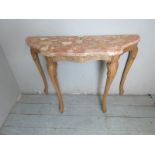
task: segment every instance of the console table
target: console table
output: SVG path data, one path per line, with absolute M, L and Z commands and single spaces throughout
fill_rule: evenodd
M 119 89 L 121 95 L 123 95 L 124 91 L 123 89 L 124 83 L 130 68 L 137 54 L 138 50 L 137 45 L 140 39 L 139 35 L 107 35 L 103 36 L 50 36 L 44 37 L 40 36 L 34 37 L 29 37 L 25 40 L 31 49 L 31 54 L 34 61 L 37 66 L 40 73 L 42 77 L 44 84 L 44 90 L 45 94 L 48 94 L 48 86 L 45 74 L 44 74 L 38 55 L 39 53 L 43 55 L 46 59 L 48 72 L 51 79 L 58 95 L 60 112 L 64 111 L 63 99 L 62 96 L 57 77 L 57 61 L 63 60 L 79 62 L 84 62 L 92 60 L 104 60 L 107 64 L 107 78 L 104 92 L 102 100 L 102 111 L 106 113 L 106 98 L 108 94 L 111 84 L 116 74 L 118 68 L 119 62 L 118 62 L 120 57 L 123 53 L 128 52 L 128 57 L 122 76 Z

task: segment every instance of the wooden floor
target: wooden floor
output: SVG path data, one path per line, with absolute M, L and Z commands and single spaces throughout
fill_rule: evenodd
M 20 101 L 14 106 L 0 131 L 0 134 L 20 134 L 24 135 L 31 134 L 49 134 L 53 135 L 58 134 L 64 135 L 75 134 L 123 134 L 155 134 L 155 95 L 145 96 L 108 96 L 108 113 L 102 113 L 101 109 L 100 100 L 99 96 L 91 95 L 64 95 L 65 112 L 63 114 L 59 113 L 57 96 L 53 95 L 53 96 L 26 95 L 23 95 Z

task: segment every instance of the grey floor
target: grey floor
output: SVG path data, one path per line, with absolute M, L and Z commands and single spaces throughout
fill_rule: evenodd
M 63 114 L 59 113 L 57 96 L 53 95 L 53 96 L 26 95 L 25 95 L 22 95 L 21 101 L 14 106 L 0 131 L 0 134 L 36 134 L 53 134 L 51 135 L 59 134 L 63 135 L 76 134 L 124 134 L 155 134 L 155 95 L 137 96 L 109 96 L 107 101 L 108 105 L 108 109 L 107 113 L 102 113 L 101 109 L 100 100 L 99 96 L 91 95 L 64 95 L 65 112 Z

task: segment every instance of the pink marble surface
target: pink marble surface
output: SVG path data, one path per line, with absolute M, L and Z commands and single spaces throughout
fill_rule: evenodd
M 96 56 L 100 55 L 107 56 L 112 56 L 122 54 L 124 49 L 129 46 L 137 44 L 141 38 L 137 35 L 106 35 L 104 36 L 55 36 L 39 37 L 41 36 L 35 37 L 29 37 L 25 40 L 29 46 L 38 50 L 44 55 L 47 56 Z

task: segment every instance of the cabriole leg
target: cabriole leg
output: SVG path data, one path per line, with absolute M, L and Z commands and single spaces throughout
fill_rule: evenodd
M 124 93 L 124 84 L 128 73 L 136 57 L 138 50 L 137 46 L 136 46 L 132 48 L 129 52 L 127 61 L 123 72 L 121 80 L 119 89 L 120 93 L 120 95 L 123 95 Z
M 47 65 L 48 72 L 51 79 L 56 90 L 58 96 L 59 102 L 59 106 L 60 112 L 64 112 L 64 108 L 62 95 L 61 92 L 57 78 L 57 63 L 52 60 L 52 58 L 50 58 L 46 57 Z
M 41 75 L 42 79 L 44 83 L 44 93 L 47 94 L 48 94 L 48 86 L 45 74 L 44 73 L 43 69 L 40 62 L 38 55 L 38 51 L 35 49 L 31 48 L 31 54 L 34 61 Z
M 102 103 L 102 111 L 105 112 L 106 112 L 106 99 L 108 95 L 110 87 L 115 76 L 118 68 L 119 63 L 118 65 L 118 62 L 119 56 L 113 56 L 111 61 L 107 63 L 107 77 L 104 93 Z

